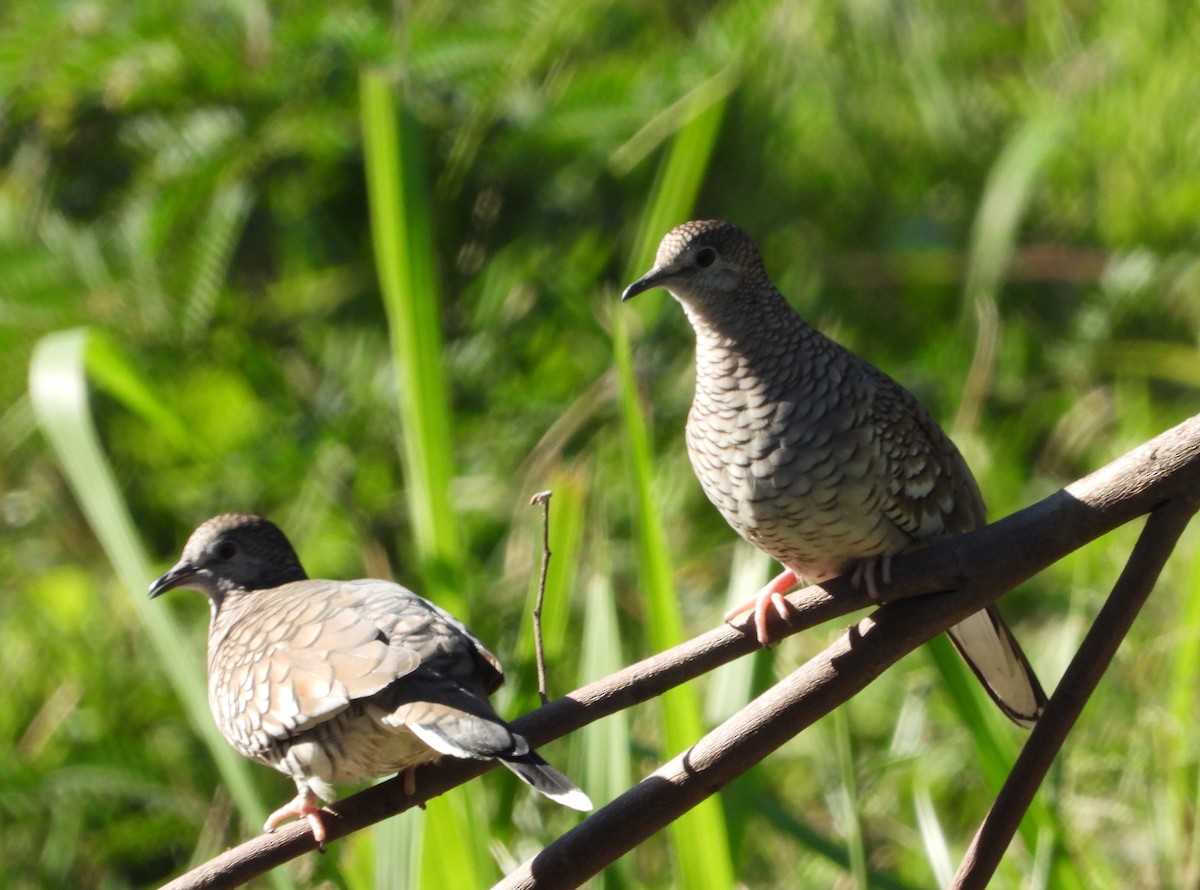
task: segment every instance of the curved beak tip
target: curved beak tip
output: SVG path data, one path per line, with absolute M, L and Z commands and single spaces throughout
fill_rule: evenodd
M 173 567 L 153 582 L 148 589 L 148 598 L 153 599 L 184 584 L 190 577 L 196 573 L 196 568 L 188 564 L 180 563 Z
M 643 292 L 658 286 L 658 277 L 657 270 L 653 270 L 627 286 L 621 294 L 621 301 L 625 302 Z

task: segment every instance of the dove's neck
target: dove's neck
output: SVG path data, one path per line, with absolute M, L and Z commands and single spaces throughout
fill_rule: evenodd
M 209 637 L 210 649 L 224 639 L 253 606 L 253 600 L 261 591 L 246 590 L 244 587 L 222 587 L 209 594 L 210 606 L 210 620 Z
M 768 292 L 758 292 L 753 297 L 735 298 L 699 308 L 681 300 L 696 335 L 696 354 L 698 381 L 727 381 L 732 378 L 747 383 L 748 377 L 806 375 L 827 340 L 799 317 L 780 293 L 773 288 Z

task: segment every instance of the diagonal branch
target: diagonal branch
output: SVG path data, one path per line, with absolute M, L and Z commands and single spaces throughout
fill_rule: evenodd
M 1126 566 L 1055 691 L 973 841 L 951 886 L 954 890 L 981 890 L 988 885 L 1022 818 L 1069 733 L 1149 595 L 1185 527 L 1197 511 L 1197 501 L 1180 498 L 1166 503 L 1151 513 Z
M 970 578 L 958 592 L 930 595 L 907 603 L 888 603 L 846 631 L 837 641 L 667 764 L 588 818 L 496 884 L 492 890 L 527 890 L 576 887 L 747 770 L 862 689 L 908 652 L 960 621 L 1010 588 L 988 572 Z M 1152 523 L 1154 532 L 1170 521 L 1181 530 L 1193 511 L 1187 506 L 1181 518 L 1178 510 L 1164 511 L 1165 521 Z M 997 859 L 1007 845 L 1007 837 L 996 853 Z M 1170 537 L 1165 545 L 1168 554 L 1175 538 Z M 1155 557 L 1163 548 L 1155 544 Z M 1013 831 L 1021 816 L 1017 811 Z
M 822 654 L 762 697 L 782 710 L 780 687 L 790 683 L 814 700 L 798 710 L 826 713 L 867 683 L 906 652 L 990 602 L 1065 555 L 1177 495 L 1200 495 L 1200 419 L 1198 415 L 1167 431 L 1092 474 L 1040 502 L 989 526 L 895 559 L 888 602 Z M 732 627 L 724 626 L 585 686 L 516 720 L 512 725 L 538 747 L 603 717 L 639 703 L 758 648 L 745 619 Z M 389 780 L 335 803 L 326 822 L 330 841 L 407 809 L 487 771 L 492 763 L 448 759 L 417 770 L 417 795 L 406 797 L 400 779 Z M 315 848 L 306 826 L 293 824 L 243 843 L 167 885 L 172 889 L 234 886 Z M 864 592 L 854 589 L 845 578 L 789 595 L 798 612 L 788 632 L 793 633 L 872 604 Z M 606 806 L 546 850 L 598 820 L 610 808 Z M 901 606 L 897 601 L 931 591 L 958 591 L 949 595 L 927 596 Z M 694 771 L 697 759 L 689 751 L 680 764 Z M 793 727 L 802 721 L 793 710 L 789 715 Z M 592 844 L 608 845 L 605 836 Z

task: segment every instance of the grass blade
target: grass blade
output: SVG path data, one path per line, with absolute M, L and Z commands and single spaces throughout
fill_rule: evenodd
M 468 603 L 461 593 L 462 548 L 449 497 L 453 448 L 443 357 L 439 291 L 434 266 L 431 213 L 425 189 L 416 132 L 398 120 L 396 91 L 384 73 L 365 70 L 360 77 L 361 116 L 375 258 L 389 329 L 401 427 L 400 450 L 405 472 L 405 492 L 425 594 L 461 619 L 469 621 Z M 474 830 L 473 810 L 462 788 L 430 802 L 426 812 L 421 874 L 422 886 L 483 886 L 488 853 L 483 832 Z M 400 863 L 377 862 L 377 871 L 399 880 L 408 875 Z M 397 857 L 400 851 L 388 844 L 376 842 L 376 857 Z
M 428 595 L 465 621 L 470 615 L 456 583 L 462 552 L 455 516 L 449 501 L 453 448 L 443 359 L 443 339 L 440 321 L 440 293 L 435 272 L 431 215 L 414 131 L 398 122 L 396 91 L 383 73 L 367 70 L 360 77 L 361 109 L 368 192 L 376 266 L 389 328 L 402 433 L 400 451 L 405 471 L 406 501 Z
M 269 812 L 249 777 L 252 767 L 225 742 L 208 712 L 205 676 L 199 666 L 204 663 L 203 652 L 194 652 L 194 658 L 179 657 L 190 648 L 170 609 L 150 602 L 145 593 L 154 576 L 146 553 L 95 430 L 87 393 L 89 331 L 81 328 L 50 334 L 37 344 L 30 367 L 29 386 L 34 413 L 81 508 L 126 590 L 169 682 L 175 690 L 196 732 L 204 741 L 243 819 L 257 830 Z M 279 871 L 271 874 L 276 887 L 292 886 L 289 880 Z
M 973 307 L 978 321 L 976 348 L 954 425 L 956 431 L 972 430 L 977 426 L 984 401 L 991 389 L 999 335 L 997 296 L 1016 244 L 1020 222 L 1028 205 L 1033 183 L 1067 133 L 1066 120 L 1061 113 L 1029 119 L 1005 146 L 991 171 L 981 203 L 973 224 L 965 288 L 966 303 Z
M 764 649 L 752 656 L 737 659 L 714 670 L 710 675 L 708 694 L 705 704 L 705 717 L 714 726 L 727 719 L 751 701 L 755 694 L 755 679 L 761 665 L 766 665 L 773 656 L 770 650 Z M 748 592 L 760 589 L 771 577 L 772 561 L 765 553 L 749 543 L 739 542 L 735 548 L 730 570 L 730 578 L 725 605 L 731 608 L 745 601 Z
M 938 887 L 947 887 L 954 876 L 955 868 L 947 840 L 940 824 L 927 782 L 919 773 L 914 776 L 914 806 L 917 818 L 918 828 L 929 863 Z
M 661 652 L 684 638 L 664 526 L 654 496 L 652 451 L 633 367 L 629 338 L 621 312 L 616 312 L 613 325 L 614 358 L 618 373 L 622 418 L 635 496 L 640 584 L 646 599 L 648 636 L 651 647 Z M 723 98 L 690 119 L 674 139 L 660 178 L 646 212 L 630 277 L 644 271 L 657 241 L 667 229 L 666 221 L 681 222 L 692 208 L 709 161 L 724 108 Z M 719 797 L 712 796 L 671 825 L 670 834 L 675 850 L 681 887 L 687 888 L 732 886 L 734 875 L 728 834 Z M 704 734 L 698 695 L 692 687 L 680 687 L 662 695 L 665 746 L 672 753 L 686 749 Z
M 845 808 L 843 815 L 849 868 L 854 886 L 864 890 L 870 886 L 867 865 L 867 854 L 863 821 L 863 806 L 859 791 L 848 705 L 836 709 L 831 716 L 831 730 L 835 737 L 835 747 L 839 779 L 840 798 Z
M 589 753 L 582 765 L 583 786 L 598 807 L 616 797 L 629 787 L 632 775 L 629 716 L 624 709 L 604 720 L 590 724 L 577 734 L 584 749 Z M 608 576 L 595 575 L 588 585 L 585 627 L 581 658 L 580 680 L 581 684 L 612 673 L 624 666 L 623 649 L 612 586 Z M 627 857 L 623 857 L 599 876 L 600 887 L 634 886 L 632 869 Z M 605 554 L 597 553 L 602 561 Z
M 137 370 L 136 366 L 112 339 L 99 331 L 89 331 L 86 338 L 86 369 L 91 381 L 121 403 L 128 410 L 136 414 L 160 437 L 185 454 L 199 458 L 204 452 L 204 443 L 191 432 L 183 419 L 170 404 L 160 398 Z
M 1021 221 L 1029 203 L 1033 184 L 1067 134 L 1069 118 L 1060 112 L 1027 119 L 1003 148 L 993 168 L 973 226 L 965 293 L 978 318 L 978 334 L 974 356 L 954 426 L 959 431 L 975 429 L 991 386 L 1000 334 L 997 296 L 1017 241 Z M 1015 757 L 1015 744 L 999 730 L 993 714 L 984 715 L 983 694 L 944 636 L 933 640 L 926 648 L 975 744 L 990 791 L 998 791 Z M 1038 796 L 1021 824 L 1021 834 L 1030 850 L 1036 849 L 1040 839 L 1056 837 L 1055 819 Z M 1072 885 L 1080 879 L 1063 874 L 1060 878 Z

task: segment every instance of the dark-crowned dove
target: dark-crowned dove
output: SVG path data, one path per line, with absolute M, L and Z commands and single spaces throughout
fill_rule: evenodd
M 212 604 L 208 648 L 208 699 L 219 730 L 239 753 L 292 777 L 298 796 L 267 819 L 265 831 L 291 816 L 306 817 L 319 844 L 327 837 L 318 800 L 332 801 L 334 784 L 362 782 L 405 771 L 407 792 L 412 794 L 412 767 L 446 756 L 498 760 L 534 789 L 562 805 L 584 811 L 592 809 L 588 797 L 545 761 L 493 709 L 487 697 L 504 682 L 498 660 L 453 616 L 398 584 L 381 580 L 309 580 L 290 542 L 275 524 L 256 515 L 229 513 L 207 520 L 189 537 L 179 562 L 150 586 L 151 598 L 180 586 L 205 592 Z

